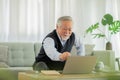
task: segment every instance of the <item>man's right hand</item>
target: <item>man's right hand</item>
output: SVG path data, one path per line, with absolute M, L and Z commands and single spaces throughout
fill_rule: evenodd
M 63 52 L 60 56 L 60 60 L 63 61 L 67 60 L 67 57 L 72 55 L 68 52 Z

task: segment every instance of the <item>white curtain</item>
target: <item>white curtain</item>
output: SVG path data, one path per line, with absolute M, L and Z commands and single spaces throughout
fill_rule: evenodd
M 116 19 L 120 19 L 120 8 L 119 10 L 120 4 L 120 0 L 0 0 L 0 41 L 2 42 L 7 41 L 9 42 L 14 41 L 22 41 L 37 42 L 35 41 L 41 42 L 46 35 L 55 28 L 57 18 L 64 15 L 68 15 L 73 17 L 74 21 L 74 32 L 79 36 L 83 36 L 84 34 L 84 32 L 90 25 L 95 23 L 101 20 L 101 19 L 105 13 L 109 13 L 113 15 L 115 18 Z M 95 49 L 104 49 L 105 47 L 105 40 L 103 39 L 92 39 L 92 37 L 90 36 L 86 36 L 88 37 L 84 38 L 85 43 L 92 43 L 96 45 Z M 116 56 L 120 56 L 120 49 L 119 51 L 120 46 L 119 41 L 120 43 L 120 34 L 116 34 L 112 40 L 113 48 L 115 50 Z

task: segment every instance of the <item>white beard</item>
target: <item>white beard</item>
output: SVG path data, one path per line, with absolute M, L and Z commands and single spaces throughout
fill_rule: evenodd
M 62 40 L 68 40 L 70 38 L 68 37 L 62 37 Z

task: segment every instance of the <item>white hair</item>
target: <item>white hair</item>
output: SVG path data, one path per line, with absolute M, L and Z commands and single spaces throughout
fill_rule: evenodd
M 59 26 L 60 26 L 62 21 L 73 21 L 71 16 L 63 16 L 59 18 L 58 17 L 57 24 Z

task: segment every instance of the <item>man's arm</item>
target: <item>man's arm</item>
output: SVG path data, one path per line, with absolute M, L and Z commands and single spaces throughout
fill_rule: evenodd
M 77 50 L 77 55 L 84 56 L 85 56 L 85 48 L 84 44 L 80 38 L 77 38 L 75 35 L 75 43 L 74 44 Z
M 45 39 L 43 43 L 43 47 L 45 51 L 47 56 L 52 60 L 57 61 L 62 61 L 66 60 L 69 55 L 70 57 L 70 53 L 68 52 L 59 53 L 55 47 L 55 44 L 53 39 L 49 37 Z

